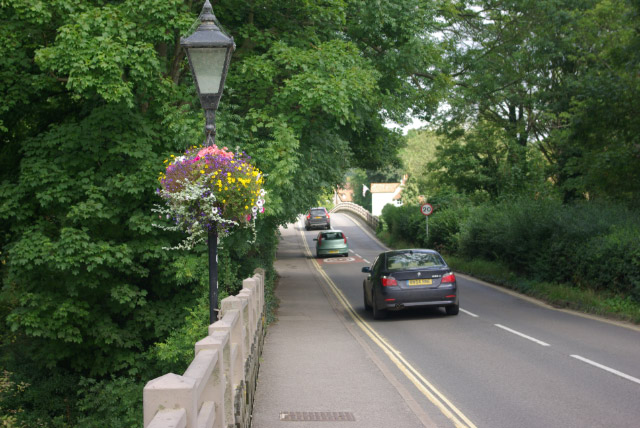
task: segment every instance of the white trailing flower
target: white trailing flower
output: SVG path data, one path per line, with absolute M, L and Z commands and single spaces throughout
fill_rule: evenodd
M 224 235 L 226 230 L 239 225 L 237 222 L 221 217 L 219 210 L 213 204 L 217 201 L 215 196 L 201 181 L 187 182 L 180 183 L 184 186 L 180 191 L 170 193 L 162 189 L 158 191 L 161 197 L 166 201 L 165 205 L 155 205 L 152 211 L 172 220 L 176 223 L 170 226 L 157 224 L 152 225 L 161 229 L 171 231 L 186 231 L 188 235 L 178 246 L 164 249 L 191 249 L 198 244 L 206 241 L 209 229 L 220 225 L 221 234 Z

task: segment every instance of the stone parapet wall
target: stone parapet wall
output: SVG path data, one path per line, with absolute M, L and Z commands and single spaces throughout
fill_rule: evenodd
M 335 212 L 344 211 L 354 213 L 363 219 L 367 224 L 370 227 L 375 231 L 377 229 L 379 222 L 379 218 L 373 215 L 363 207 L 357 204 L 350 202 L 341 202 L 334 207 L 330 212 L 332 213 Z
M 258 268 L 253 276 L 243 281 L 243 289 L 236 295 L 221 300 L 219 320 L 209 326 L 208 335 L 195 344 L 195 357 L 183 375 L 169 373 L 148 382 L 143 391 L 144 428 L 210 428 L 249 427 L 259 365 L 259 358 L 262 351 L 265 324 L 264 303 L 264 271 Z

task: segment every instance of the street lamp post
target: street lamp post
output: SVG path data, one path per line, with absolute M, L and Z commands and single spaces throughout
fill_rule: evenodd
M 232 53 L 235 49 L 234 40 L 222 30 L 213 12 L 210 2 L 206 0 L 199 17 L 200 24 L 196 30 L 189 36 L 180 40 L 180 45 L 185 49 L 201 105 L 205 112 L 205 146 L 210 146 L 215 144 L 216 129 L 215 124 L 215 116 L 222 93 Z M 216 317 L 218 294 L 217 225 L 215 224 L 210 227 L 208 234 L 209 272 L 210 323 L 216 322 Z

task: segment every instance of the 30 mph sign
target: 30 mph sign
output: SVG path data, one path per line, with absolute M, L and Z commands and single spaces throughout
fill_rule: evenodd
M 421 206 L 421 213 L 426 216 L 428 216 L 432 214 L 433 210 L 433 208 L 431 204 L 426 203 L 422 205 Z

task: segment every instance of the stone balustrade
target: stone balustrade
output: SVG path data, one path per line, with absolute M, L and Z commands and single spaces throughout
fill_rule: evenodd
M 350 202 L 340 202 L 330 211 L 331 213 L 341 211 L 345 211 L 357 214 L 360 217 L 375 231 L 377 229 L 379 222 L 379 218 L 373 215 L 363 207 L 357 204 Z
M 220 303 L 219 320 L 209 326 L 207 336 L 195 344 L 195 357 L 182 376 L 170 373 L 149 381 L 143 390 L 144 428 L 211 428 L 246 427 L 250 426 L 250 418 L 264 336 L 264 271 L 258 268 L 253 277 L 244 280 L 242 290 L 236 295 L 225 298 Z

